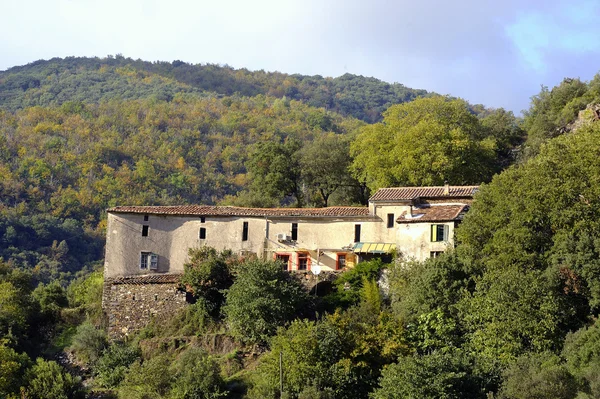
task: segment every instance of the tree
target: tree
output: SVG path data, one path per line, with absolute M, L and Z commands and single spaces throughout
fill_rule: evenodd
M 309 297 L 305 289 L 294 275 L 281 269 L 281 263 L 274 261 L 250 260 L 239 265 L 234 283 L 226 294 L 226 302 L 224 309 L 227 324 L 233 334 L 243 342 L 265 344 L 268 338 L 274 334 L 278 327 L 286 324 L 310 307 Z
M 283 143 L 279 143 L 271 141 L 258 143 L 251 152 L 247 165 L 248 172 L 251 181 L 250 186 L 250 193 L 261 193 L 261 198 L 272 198 L 277 199 L 279 203 L 284 203 L 287 197 L 293 196 L 296 202 L 296 206 L 300 207 L 304 204 L 300 184 L 301 170 L 298 151 L 301 147 L 301 143 L 293 139 L 288 139 Z
M 301 160 L 302 174 L 303 181 L 311 188 L 317 191 L 321 197 L 323 206 L 327 207 L 330 196 L 339 188 L 343 186 L 358 186 L 358 183 L 351 176 L 349 170 L 350 163 L 349 150 L 349 143 L 345 137 L 331 133 L 318 138 L 311 143 L 306 145 L 302 150 Z
M 527 351 L 557 350 L 568 331 L 579 329 L 599 309 L 600 265 L 594 255 L 599 252 L 594 239 L 600 234 L 599 213 L 600 187 L 597 183 L 600 175 L 600 146 L 598 126 L 591 126 L 572 135 L 564 135 L 549 141 L 542 149 L 539 155 L 519 166 L 512 167 L 481 188 L 472 207 L 457 232 L 458 251 L 475 282 L 471 297 L 462 302 L 470 342 L 477 348 L 507 363 Z
M 409 103 L 391 106 L 384 114 L 383 122 L 373 125 L 365 126 L 351 146 L 351 153 L 354 158 L 352 166 L 353 175 L 359 180 L 366 181 L 371 190 L 382 187 L 432 185 L 442 185 L 446 180 L 454 184 L 478 184 L 483 181 L 488 181 L 497 169 L 495 162 L 495 140 L 483 137 L 483 130 L 477 117 L 470 113 L 465 101 L 438 97 L 420 98 Z
M 230 287 L 233 283 L 231 271 L 232 267 L 239 260 L 229 250 L 218 252 L 213 248 L 209 247 L 202 247 L 188 249 L 188 260 L 184 265 L 184 274 L 181 279 L 181 284 L 197 298 L 204 300 L 211 314 L 218 316 L 224 299 L 224 291 Z

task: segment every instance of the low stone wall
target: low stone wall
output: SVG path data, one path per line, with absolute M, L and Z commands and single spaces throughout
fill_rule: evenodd
M 104 282 L 103 302 L 103 310 L 108 320 L 108 333 L 110 339 L 122 339 L 134 332 L 138 331 L 144 327 L 153 319 L 160 319 L 170 317 L 186 305 L 186 293 L 178 289 L 179 275 L 152 275 L 148 276 L 124 277 L 108 279 Z

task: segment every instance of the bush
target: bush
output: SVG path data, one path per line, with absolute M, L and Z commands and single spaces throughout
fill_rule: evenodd
M 198 348 L 191 348 L 183 353 L 173 365 L 172 370 L 175 379 L 169 396 L 172 398 L 183 399 L 215 399 L 228 396 L 223 387 L 223 382 L 220 376 L 220 370 L 218 364 L 212 359 L 202 350 Z
M 129 369 L 119 389 L 119 397 L 130 399 L 158 399 L 167 395 L 173 380 L 173 376 L 170 370 L 172 359 L 169 355 L 162 354 L 142 362 L 138 361 L 134 362 Z
M 265 344 L 268 338 L 274 334 L 279 326 L 284 325 L 299 315 L 301 311 L 309 305 L 309 298 L 305 289 L 295 277 L 286 271 L 282 271 L 280 262 L 257 260 L 251 260 L 239 265 L 237 278 L 227 294 L 224 310 L 226 321 L 234 336 L 247 343 Z
M 113 388 L 119 385 L 124 378 L 129 366 L 137 359 L 138 359 L 140 354 L 138 349 L 128 346 L 120 344 L 112 344 L 104 352 L 97 362 L 94 369 L 96 376 L 96 380 L 99 386 L 106 388 Z
M 26 373 L 26 378 L 29 382 L 25 390 L 25 396 L 29 399 L 76 399 L 85 397 L 85 391 L 78 377 L 73 377 L 54 361 L 48 361 L 38 358 L 35 365 Z
M 67 297 L 71 307 L 82 307 L 91 318 L 95 320 L 99 318 L 102 314 L 101 303 L 104 279 L 103 278 L 102 270 L 97 270 L 88 275 L 77 279 L 72 282 L 67 289 Z
M 74 336 L 73 336 L 71 348 L 79 360 L 89 364 L 95 363 L 107 346 L 107 338 L 106 333 L 102 330 L 97 328 L 89 322 L 85 322 L 79 326 Z
M 432 399 L 443 398 L 447 399 L 486 398 L 482 382 L 474 374 L 471 359 L 456 350 L 454 353 L 446 352 L 434 352 L 428 355 L 400 358 L 397 363 L 389 366 L 383 370 L 379 388 L 372 394 L 372 399 L 414 398 L 425 399 Z
M 338 289 L 327 297 L 326 301 L 330 302 L 332 309 L 339 307 L 347 307 L 358 303 L 361 298 L 361 293 L 365 281 L 370 282 L 377 281 L 384 264 L 380 259 L 375 259 L 370 261 L 360 262 L 353 268 L 343 273 L 334 283 Z
M 41 284 L 32 292 L 32 296 L 39 304 L 42 313 L 48 320 L 55 320 L 59 317 L 61 309 L 66 307 L 68 303 L 66 292 L 56 280 L 47 285 Z
M 504 380 L 499 397 L 503 399 L 572 399 L 577 395 L 578 385 L 574 377 L 560 361 L 559 357 L 551 353 L 547 353 L 524 355 L 517 359 L 516 363 L 508 367 L 504 374 Z
M 28 367 L 30 360 L 26 354 L 19 354 L 7 345 L 6 341 L 0 340 L 0 397 L 5 398 L 12 394 L 18 394 L 19 389 L 23 382 L 23 376 L 24 370 Z

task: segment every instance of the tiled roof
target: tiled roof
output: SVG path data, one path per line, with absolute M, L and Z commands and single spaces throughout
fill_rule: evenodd
M 337 207 L 315 208 L 247 208 L 228 206 L 186 205 L 180 206 L 120 206 L 109 209 L 108 212 L 117 213 L 134 213 L 164 215 L 187 215 L 210 216 L 255 216 L 264 217 L 281 216 L 318 217 L 345 217 L 368 216 L 369 212 L 367 207 Z
M 152 275 L 126 276 L 117 277 L 108 281 L 112 284 L 128 284 L 132 285 L 149 284 L 157 284 L 174 283 L 178 283 L 181 276 L 180 274 L 150 274 Z
M 435 206 L 420 208 L 413 208 L 412 212 L 412 216 L 408 215 L 407 212 L 402 213 L 397 219 L 397 223 L 412 223 L 437 222 L 450 221 L 460 219 L 461 213 L 468 210 L 468 205 L 438 205 L 440 206 Z
M 418 198 L 442 198 L 465 197 L 472 197 L 477 190 L 479 186 L 450 186 L 448 195 L 444 193 L 445 186 L 438 186 L 434 187 L 410 187 L 380 188 L 370 199 L 370 201 L 393 201 L 412 200 Z

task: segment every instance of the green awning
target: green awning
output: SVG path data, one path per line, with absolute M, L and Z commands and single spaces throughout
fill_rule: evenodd
M 392 243 L 376 243 L 360 242 L 356 242 L 353 247 L 353 252 L 357 253 L 376 254 L 386 254 L 391 252 L 396 249 L 396 244 Z

